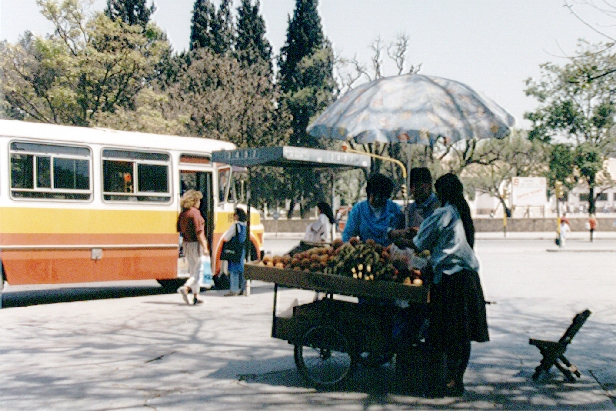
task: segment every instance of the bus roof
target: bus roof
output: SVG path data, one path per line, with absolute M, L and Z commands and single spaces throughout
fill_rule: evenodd
M 199 151 L 210 152 L 220 150 L 233 150 L 236 146 L 232 143 L 218 140 L 196 137 L 187 137 L 115 130 L 102 128 L 92 128 L 41 123 L 37 123 L 15 120 L 0 120 L 0 135 L 7 137 L 41 139 L 50 140 L 54 142 L 87 143 L 128 147 L 143 149 L 165 150 L 172 149 L 187 151 Z

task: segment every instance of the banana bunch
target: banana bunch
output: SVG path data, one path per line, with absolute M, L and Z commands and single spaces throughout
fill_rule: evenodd
M 376 280 L 391 280 L 396 276 L 396 271 L 394 267 L 389 261 L 389 250 L 369 240 L 363 244 L 354 238 L 353 240 L 339 247 L 334 254 L 332 270 L 332 274 L 352 277 L 356 279 L 369 281 Z

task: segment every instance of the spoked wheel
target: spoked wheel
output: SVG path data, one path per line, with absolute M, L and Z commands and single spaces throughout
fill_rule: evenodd
M 329 326 L 315 326 L 306 331 L 301 340 L 301 344 L 295 344 L 294 355 L 296 365 L 301 376 L 310 383 L 318 387 L 332 387 L 340 383 L 353 374 L 357 364 L 348 338 L 342 333 L 333 327 Z

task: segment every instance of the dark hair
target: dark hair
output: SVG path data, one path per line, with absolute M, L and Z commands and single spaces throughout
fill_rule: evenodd
M 410 170 L 410 186 L 417 184 L 432 183 L 432 176 L 430 170 L 426 167 L 415 167 Z
M 368 178 L 366 189 L 367 196 L 374 195 L 382 197 L 390 198 L 392 194 L 394 187 L 394 183 L 391 179 L 384 175 L 379 173 L 377 173 Z
M 332 209 L 328 203 L 324 202 L 320 202 L 316 204 L 321 213 L 325 214 L 329 220 L 330 224 L 334 224 L 335 220 Z
M 247 220 L 247 215 L 245 211 L 241 208 L 235 208 L 235 215 L 239 216 L 238 217 L 238 220 L 242 222 L 246 222 Z
M 474 246 L 474 236 L 475 232 L 474 225 L 471 215 L 470 209 L 463 195 L 463 185 L 457 176 L 451 172 L 442 176 L 436 180 L 435 186 L 437 194 L 442 204 L 449 203 L 456 207 L 460 215 L 465 231 L 467 241 L 472 249 Z

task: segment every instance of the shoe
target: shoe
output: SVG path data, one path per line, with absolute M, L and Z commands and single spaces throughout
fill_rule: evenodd
M 193 305 L 197 305 L 205 303 L 204 302 L 204 301 L 199 299 L 196 297 L 194 297 L 193 301 Z
M 226 297 L 235 296 L 236 296 L 239 294 L 234 292 L 229 292 L 223 295 Z
M 177 292 L 181 294 L 186 304 L 189 304 L 186 287 L 181 287 L 177 289 Z

